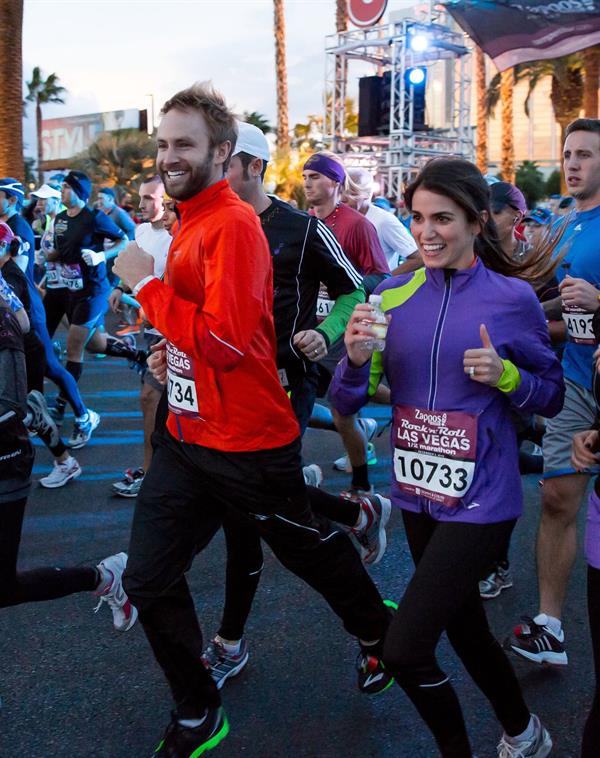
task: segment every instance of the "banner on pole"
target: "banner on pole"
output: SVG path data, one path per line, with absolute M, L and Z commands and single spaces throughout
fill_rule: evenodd
M 501 72 L 520 63 L 560 57 L 600 43 L 600 0 L 452 0 L 446 3 L 446 9 L 459 25 L 492 60 Z

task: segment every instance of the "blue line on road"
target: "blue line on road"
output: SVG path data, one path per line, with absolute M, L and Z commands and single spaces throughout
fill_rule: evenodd
M 108 437 L 102 438 L 94 437 L 86 443 L 86 447 L 117 445 L 142 444 L 143 440 L 143 431 L 130 433 L 130 436 L 114 437 Z M 39 439 L 35 438 L 33 442 L 36 447 L 45 447 Z
M 58 514 L 26 517 L 24 525 L 24 532 L 29 534 L 36 533 L 48 534 L 77 529 L 92 529 L 100 526 L 104 528 L 114 526 L 128 526 L 132 517 L 133 507 L 123 509 L 93 513 Z

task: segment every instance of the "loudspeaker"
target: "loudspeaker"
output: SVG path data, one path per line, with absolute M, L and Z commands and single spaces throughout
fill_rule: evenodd
M 383 97 L 382 77 L 376 76 L 359 78 L 358 137 L 370 136 L 377 135 L 379 132 L 381 117 L 382 95 Z

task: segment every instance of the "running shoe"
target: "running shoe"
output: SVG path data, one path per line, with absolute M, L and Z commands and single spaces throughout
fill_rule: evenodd
M 479 581 L 479 594 L 482 599 L 492 599 L 498 597 L 503 590 L 511 588 L 513 584 L 509 569 L 497 564 L 492 572 L 483 580 Z
M 53 420 L 54 420 L 59 428 L 63 423 L 66 409 L 66 401 L 58 395 L 55 401 L 55 405 L 49 409 L 49 413 Z
M 546 758 L 550 753 L 552 749 L 553 743 L 549 733 L 541 723 L 538 717 L 532 713 L 535 731 L 532 739 L 520 741 L 503 734 L 500 742 L 497 747 L 498 754 L 498 758 Z
M 377 421 L 371 418 L 358 418 L 357 421 L 359 426 L 367 438 L 367 464 L 372 465 L 376 464 L 377 460 L 374 446 L 371 442 L 376 433 L 378 428 Z M 349 473 L 353 470 L 347 455 L 344 455 L 336 460 L 333 465 L 334 469 Z
M 374 488 L 371 484 L 369 490 L 361 489 L 363 488 L 351 487 L 346 490 L 340 491 L 340 497 L 350 500 L 354 502 L 359 503 L 366 497 L 374 494 Z
M 375 564 L 379 562 L 385 553 L 387 542 L 385 529 L 391 514 L 391 501 L 381 495 L 363 496 L 359 502 L 362 513 L 366 516 L 367 521 L 365 526 L 361 529 L 353 528 L 352 533 L 358 542 L 362 561 L 367 564 Z
M 93 432 L 100 423 L 100 416 L 95 411 L 88 409 L 87 419 L 81 420 L 76 419 L 74 426 L 73 432 L 66 444 L 70 449 L 78 449 L 84 447 L 90 439 Z
M 63 486 L 73 479 L 77 478 L 81 475 L 82 470 L 77 460 L 70 455 L 65 461 L 61 462 L 55 460 L 52 471 L 45 477 L 39 480 L 41 485 L 46 488 L 58 488 Z
M 527 660 L 540 664 L 548 664 L 558 666 L 568 666 L 568 660 L 564 642 L 564 634 L 561 629 L 559 634 L 555 633 L 547 624 L 548 620 L 546 614 L 540 614 L 533 619 L 526 616 L 522 618 L 522 623 L 515 628 L 512 635 L 505 640 L 503 648 Z
M 370 654 L 362 648 L 357 658 L 356 666 L 358 674 L 358 687 L 361 692 L 365 694 L 372 695 L 380 694 L 389 688 L 394 682 L 394 678 L 386 670 L 380 658 Z
M 209 643 L 202 655 L 201 660 L 209 671 L 218 689 L 222 688 L 228 678 L 236 677 L 246 666 L 249 658 L 248 647 L 246 640 L 243 637 L 240 644 L 240 650 L 238 654 L 229 653 L 218 639 L 214 638 Z
M 173 711 L 171 722 L 167 728 L 163 738 L 152 755 L 167 758 L 196 758 L 217 746 L 229 733 L 229 723 L 222 707 L 214 709 L 207 709 L 203 723 L 199 726 L 191 728 L 182 726 L 179 722 L 177 714 Z
M 128 336 L 133 336 L 139 334 L 141 329 L 142 322 L 140 318 L 135 324 L 131 325 L 126 325 L 114 332 L 115 336 L 122 338 Z
M 323 481 L 323 475 L 321 467 L 316 464 L 310 464 L 303 467 L 303 473 L 305 485 L 319 488 Z
M 121 481 L 113 483 L 111 488 L 114 494 L 122 497 L 133 498 L 138 496 L 145 474 L 144 468 L 138 468 L 133 470 L 127 469 L 124 474 L 124 477 Z
M 138 614 L 137 610 L 130 602 L 122 586 L 122 577 L 127 564 L 127 554 L 123 552 L 105 558 L 97 567 L 103 579 L 103 589 L 95 594 L 99 597 L 99 601 L 93 612 L 98 612 L 103 603 L 107 603 L 113 613 L 113 625 L 117 631 L 124 632 L 132 628 L 136 621 Z
M 357 658 L 356 665 L 358 676 L 358 689 L 365 694 L 372 695 L 380 694 L 389 688 L 394 682 L 394 678 L 386 671 L 383 663 L 373 650 L 368 647 L 362 647 Z M 391 619 L 398 608 L 398 604 L 394 601 L 389 599 L 385 599 L 384 604 L 387 608 Z M 377 644 L 374 648 L 379 647 Z
M 28 413 L 27 426 L 29 430 L 44 434 L 50 432 L 50 445 L 54 446 L 58 445 L 60 438 L 59 432 L 56 423 L 50 414 L 46 401 L 42 393 L 37 390 L 31 390 L 27 396 L 27 403 Z

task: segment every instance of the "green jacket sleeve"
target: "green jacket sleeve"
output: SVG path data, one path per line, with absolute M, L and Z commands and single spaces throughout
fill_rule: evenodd
M 331 312 L 323 322 L 316 328 L 326 339 L 328 346 L 338 340 L 344 333 L 347 324 L 354 309 L 357 304 L 365 302 L 366 297 L 364 289 L 361 287 L 348 294 L 339 295 Z

